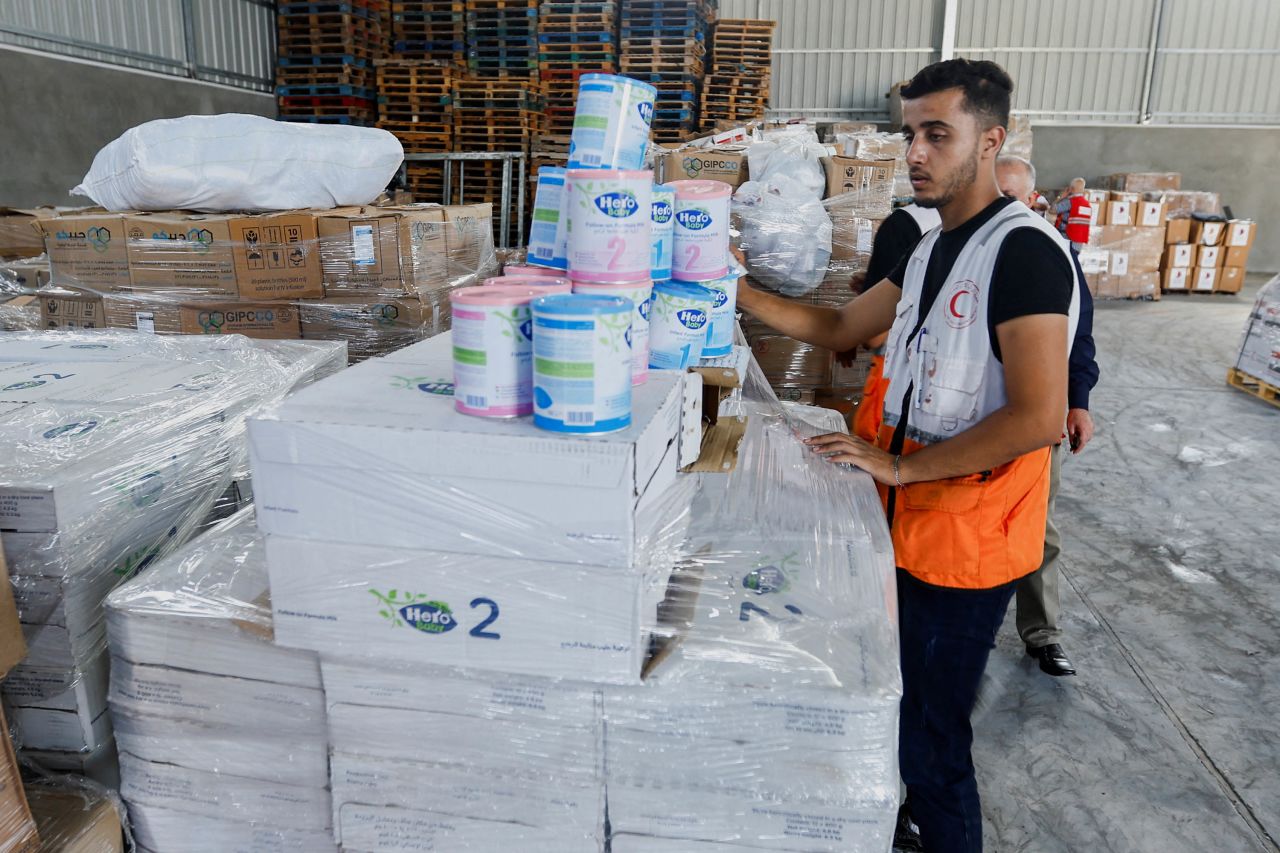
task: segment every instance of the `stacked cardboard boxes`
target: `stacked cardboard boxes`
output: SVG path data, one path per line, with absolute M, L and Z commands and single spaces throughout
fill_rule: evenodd
M 1234 370 L 1229 375 L 1230 384 L 1244 389 L 1280 407 L 1280 275 L 1262 286 L 1246 324 Z
M 1256 232 L 1256 223 L 1251 220 L 1225 220 L 1221 217 L 1194 217 L 1169 219 L 1166 235 L 1166 248 L 1162 265 L 1162 285 L 1167 292 L 1237 293 L 1242 289 L 1249 256 Z
M 1093 296 L 1097 298 L 1159 299 L 1161 291 L 1161 269 L 1165 243 L 1165 205 L 1162 201 L 1149 199 L 1139 194 L 1112 190 L 1097 215 L 1097 225 L 1091 228 L 1089 241 L 1080 253 L 1080 263 Z

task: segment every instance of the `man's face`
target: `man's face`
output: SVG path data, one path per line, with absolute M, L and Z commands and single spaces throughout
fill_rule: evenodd
M 923 207 L 943 207 L 976 182 L 985 136 L 980 129 L 978 118 L 965 109 L 964 92 L 959 89 L 950 89 L 903 102 L 903 130 L 908 142 L 907 159 L 915 203 Z
M 997 182 L 1001 192 L 1006 197 L 1021 201 L 1029 207 L 1033 206 L 1035 190 L 1029 175 L 1025 168 L 1017 164 L 997 164 L 996 171 Z

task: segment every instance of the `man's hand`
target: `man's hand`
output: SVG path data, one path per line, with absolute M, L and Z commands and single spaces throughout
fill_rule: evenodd
M 1094 433 L 1094 426 L 1092 418 L 1088 410 L 1080 408 L 1073 408 L 1068 410 L 1067 421 L 1067 435 L 1072 454 L 1079 454 L 1090 441 Z
M 879 482 L 888 485 L 896 485 L 892 467 L 894 455 L 880 449 L 860 438 L 839 433 L 832 433 L 808 439 L 804 443 L 833 463 L 850 463 L 865 471 Z

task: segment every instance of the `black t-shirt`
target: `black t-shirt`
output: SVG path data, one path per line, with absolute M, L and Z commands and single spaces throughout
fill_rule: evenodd
M 999 324 L 1021 316 L 1052 313 L 1069 314 L 1071 299 L 1076 284 L 1071 262 L 1050 236 L 1032 227 L 1014 229 L 1004 240 L 993 270 L 987 321 L 990 343 L 997 360 L 1002 358 L 995 329 Z M 1014 200 L 1002 197 L 960 226 L 941 233 L 932 250 L 925 273 L 924 294 L 926 303 L 936 299 L 963 247 L 980 228 Z M 910 250 L 886 278 L 902 287 L 910 254 Z
M 875 285 L 892 274 L 904 257 L 910 254 L 922 236 L 921 230 L 915 218 L 905 210 L 898 209 L 885 219 L 876 233 L 868 268 L 864 289 Z

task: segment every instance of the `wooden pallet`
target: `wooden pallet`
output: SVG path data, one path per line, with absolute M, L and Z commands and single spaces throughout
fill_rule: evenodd
M 1227 384 L 1274 406 L 1280 408 L 1280 388 L 1235 368 L 1230 368 L 1227 375 Z
M 453 150 L 454 140 L 451 130 L 432 132 L 405 131 L 401 130 L 392 132 L 401 142 L 402 146 L 406 153 L 434 153 L 447 152 Z M 383 121 L 379 120 L 377 126 L 386 129 Z M 425 127 L 431 127 L 428 123 Z

